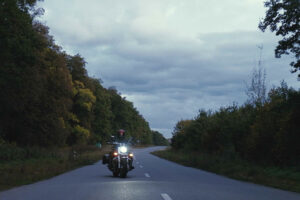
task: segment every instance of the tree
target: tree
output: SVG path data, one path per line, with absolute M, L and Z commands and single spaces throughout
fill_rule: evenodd
M 191 125 L 193 122 L 193 120 L 182 120 L 178 122 L 174 128 L 173 133 L 172 131 L 173 136 L 171 140 L 171 145 L 174 149 L 178 149 L 183 148 L 187 140 L 188 139 L 186 135 L 187 135 L 187 130 Z
M 265 103 L 266 99 L 266 72 L 261 67 L 257 69 L 254 68 L 253 71 L 250 84 L 247 84 L 246 82 L 246 93 L 248 97 L 248 103 L 249 103 L 253 105 L 262 105 Z
M 192 122 L 192 120 L 182 120 L 178 122 L 177 123 L 175 127 L 174 126 L 174 131 L 172 132 L 173 136 L 175 136 L 179 134 L 185 134 L 186 132 L 186 128 L 190 126 Z
M 29 6 L 32 5 L 25 2 L 12 0 L 1 1 L 0 8 L 0 47 L 1 51 L 0 56 L 0 126 L 2 130 L 3 138 L 9 141 L 16 141 L 17 138 L 19 143 L 27 143 L 28 133 L 33 133 L 36 128 L 36 123 L 33 122 L 39 119 L 40 112 L 36 105 L 40 105 L 40 98 L 43 91 L 45 77 L 41 74 L 42 68 L 39 62 L 40 52 L 43 52 L 44 47 L 42 40 L 35 31 L 32 26 L 33 18 L 27 11 Z
M 67 65 L 70 72 L 72 76 L 72 79 L 73 81 L 76 80 L 81 82 L 87 86 L 88 76 L 87 71 L 85 68 L 86 61 L 85 61 L 83 57 L 82 57 L 78 54 L 74 56 L 67 56 L 67 61 L 68 59 Z
M 300 0 L 266 0 L 265 5 L 268 9 L 265 18 L 259 23 L 259 27 L 263 32 L 269 27 L 272 32 L 275 31 L 277 36 L 279 35 L 283 36 L 283 39 L 279 41 L 279 43 L 275 50 L 275 57 L 280 58 L 282 54 L 287 54 L 291 53 L 295 55 L 296 61 L 291 62 L 290 64 L 294 69 L 291 71 L 294 73 L 300 70 Z M 300 77 L 300 72 L 297 76 Z
M 9 142 L 15 142 L 19 145 L 30 145 L 51 146 L 64 145 L 68 134 L 68 127 L 66 123 L 72 103 L 72 85 L 70 73 L 67 67 L 64 55 L 60 50 L 53 42 L 52 37 L 48 35 L 48 28 L 34 20 L 35 12 L 35 0 L 2 0 L 0 6 L 0 47 L 1 51 L 0 56 L 0 126 L 2 138 Z
M 156 145 L 168 145 L 168 141 L 167 140 L 160 132 L 156 131 L 151 131 L 152 135 L 153 144 Z
M 112 120 L 113 114 L 111 110 L 111 105 L 110 96 L 108 92 L 105 88 L 103 88 L 100 82 L 100 80 L 91 78 L 91 82 L 93 85 L 93 92 L 96 98 L 96 100 L 93 111 L 92 131 L 94 132 L 95 140 L 103 142 L 109 139 L 112 132 Z
M 288 88 L 287 84 L 282 80 L 281 86 L 272 88 L 268 94 L 268 100 L 264 106 L 257 112 L 254 122 L 251 126 L 251 132 L 247 139 L 247 158 L 257 162 L 259 161 L 273 163 L 282 165 L 283 164 L 289 165 L 294 164 L 299 164 L 299 149 L 300 151 L 299 142 L 300 142 L 299 127 L 300 122 L 299 117 L 300 106 L 299 102 L 300 98 L 300 90 L 297 91 L 292 88 Z

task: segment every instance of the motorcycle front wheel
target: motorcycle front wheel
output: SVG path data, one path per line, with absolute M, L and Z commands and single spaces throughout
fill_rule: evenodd
M 119 173 L 120 172 L 113 172 L 113 176 L 116 177 L 118 177 Z
M 120 177 L 122 178 L 126 178 L 127 176 L 127 169 L 126 168 L 122 168 L 120 172 Z

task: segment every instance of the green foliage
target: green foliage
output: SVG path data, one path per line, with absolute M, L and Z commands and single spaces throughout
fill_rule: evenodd
M 39 145 L 44 146 L 63 145 L 68 133 L 64 123 L 71 104 L 71 81 L 69 73 L 65 63 L 64 54 L 59 51 L 52 42 L 48 34 L 48 28 L 34 21 L 32 17 L 27 9 L 22 9 L 22 5 L 29 6 L 33 6 L 35 1 L 4 1 L 1 5 L 1 13 L 0 42 L 2 51 L 0 57 L 0 94 L 1 98 L 0 103 L 0 124 L 2 137 L 9 142 L 16 142 L 21 145 Z
M 102 87 L 99 80 L 95 79 L 91 79 L 92 90 L 96 98 L 96 101 L 93 108 L 93 120 L 91 125 L 92 127 L 92 131 L 94 134 L 94 140 L 99 141 L 108 141 L 110 137 L 111 133 L 113 133 L 112 127 L 113 121 L 112 123 L 113 115 L 111 108 L 111 102 L 110 95 L 106 89 Z
M 76 80 L 82 83 L 86 84 L 88 80 L 88 77 L 87 72 L 85 68 L 85 64 L 86 64 L 85 60 L 78 54 L 74 56 L 66 56 L 67 61 L 67 65 L 70 72 L 73 80 Z
M 193 120 L 182 120 L 178 122 L 177 123 L 175 127 L 173 132 L 172 143 L 172 147 L 176 149 L 184 148 L 183 147 L 183 146 L 185 143 L 186 136 L 187 130 L 187 128 L 191 126 L 191 123 L 193 123 Z
M 164 146 L 168 145 L 168 141 L 167 140 L 162 134 L 157 131 L 151 131 L 152 137 L 152 143 L 155 145 Z
M 260 22 L 259 27 L 263 32 L 269 27 L 272 32 L 275 31 L 277 36 L 279 35 L 283 36 L 283 39 L 279 41 L 279 43 L 275 50 L 275 56 L 279 58 L 284 54 L 288 54 L 291 53 L 295 55 L 296 61 L 289 64 L 294 68 L 292 72 L 297 72 L 300 68 L 300 46 L 299 48 L 300 40 L 300 0 L 266 0 L 265 5 L 268 9 L 265 18 Z M 300 74 L 297 75 L 300 77 Z
M 198 151 L 216 155 L 227 156 L 238 156 L 244 159 L 263 164 L 280 165 L 292 165 L 296 166 L 299 165 L 300 155 L 300 146 L 299 148 L 300 138 L 299 132 L 300 126 L 299 116 L 300 108 L 300 92 L 287 87 L 286 83 L 282 82 L 281 86 L 271 89 L 265 104 L 259 106 L 251 104 L 246 104 L 240 107 L 233 105 L 225 108 L 221 108 L 217 111 L 213 112 L 201 110 L 198 116 L 193 120 L 183 120 L 177 123 L 173 133 L 172 146 L 175 149 L 185 149 L 191 151 Z
M 282 82 L 280 87 L 274 88 L 269 92 L 269 97 L 268 101 L 258 112 L 255 120 L 252 126 L 251 133 L 248 138 L 249 144 L 249 156 L 254 159 L 265 161 L 271 161 L 277 164 L 299 164 L 300 154 L 299 156 L 300 149 L 299 145 L 300 140 L 299 129 L 300 119 L 299 121 L 300 107 L 299 103 L 300 101 L 300 92 L 287 87 L 286 83 Z M 262 155 L 261 152 L 265 152 Z

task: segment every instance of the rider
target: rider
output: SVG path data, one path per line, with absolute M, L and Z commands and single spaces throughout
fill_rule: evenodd
M 121 129 L 119 129 L 118 132 L 117 137 L 117 141 L 120 143 L 124 143 L 125 141 L 125 130 Z

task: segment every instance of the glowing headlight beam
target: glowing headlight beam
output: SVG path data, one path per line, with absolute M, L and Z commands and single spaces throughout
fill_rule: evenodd
M 123 146 L 120 147 L 120 152 L 122 153 L 126 153 L 127 151 L 127 147 Z

